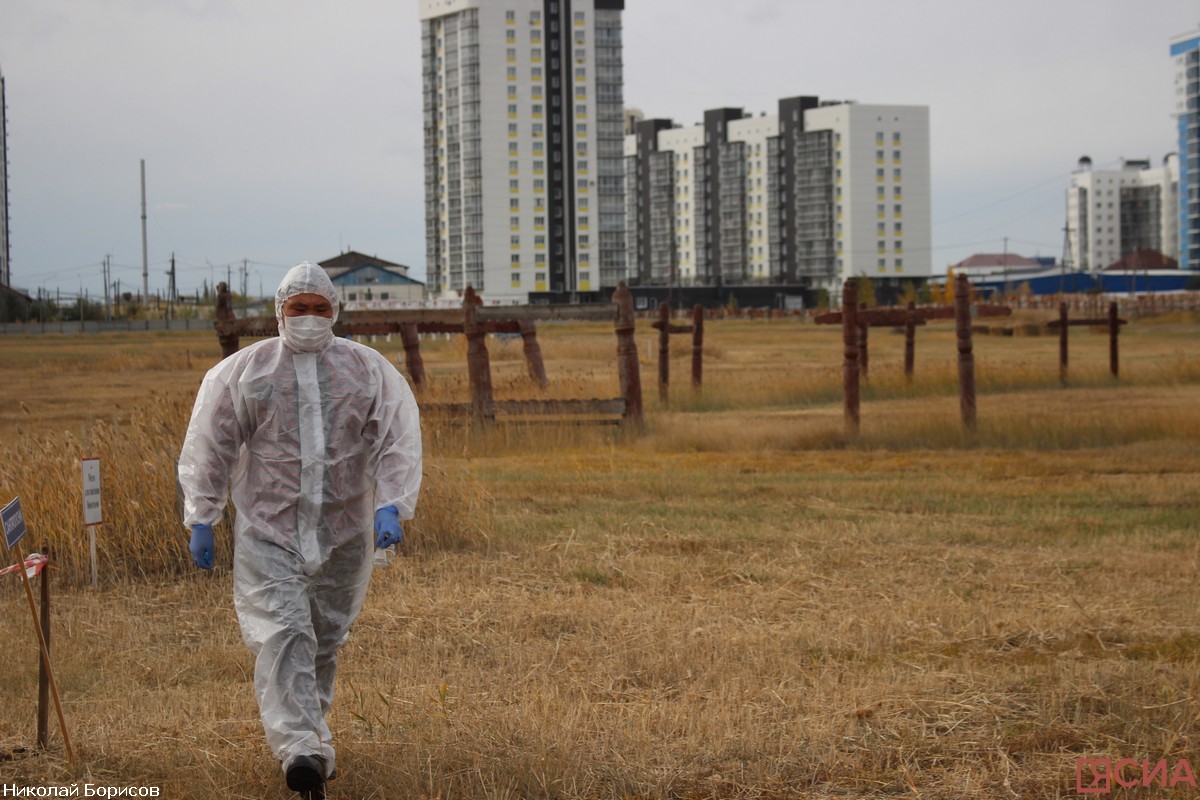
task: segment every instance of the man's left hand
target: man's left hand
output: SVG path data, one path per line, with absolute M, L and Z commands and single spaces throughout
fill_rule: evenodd
M 374 526 L 376 536 L 375 547 L 380 549 L 401 543 L 403 536 L 403 531 L 396 507 L 389 506 L 377 510 L 375 515 Z

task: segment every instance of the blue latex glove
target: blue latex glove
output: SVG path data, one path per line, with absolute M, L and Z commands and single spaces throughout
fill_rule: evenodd
M 193 524 L 189 548 L 193 561 L 197 567 L 207 570 L 212 570 L 214 562 L 214 539 L 211 524 Z
M 393 505 L 376 510 L 374 526 L 376 536 L 375 547 L 380 549 L 401 543 L 403 536 L 403 531 L 401 523 L 398 517 L 398 510 Z

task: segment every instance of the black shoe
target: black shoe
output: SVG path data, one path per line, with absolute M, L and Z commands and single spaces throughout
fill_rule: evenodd
M 299 793 L 304 800 L 325 800 L 325 782 L 323 765 L 320 759 L 312 756 L 297 756 L 286 771 L 286 783 L 288 788 Z

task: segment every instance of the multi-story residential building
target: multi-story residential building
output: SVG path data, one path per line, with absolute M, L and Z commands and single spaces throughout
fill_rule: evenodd
M 623 129 L 624 124 L 621 28 L 622 0 L 421 0 L 425 147 L 427 280 L 431 296 L 451 296 L 471 285 L 489 301 L 529 302 L 597 299 L 625 276 Z
M 808 96 L 780 100 L 777 115 L 748 116 L 739 108 L 707 110 L 703 124 L 683 129 L 664 119 L 640 120 L 625 141 L 628 264 L 631 282 L 647 285 L 791 284 L 836 291 L 847 276 L 866 276 L 896 285 L 902 280 L 927 279 L 932 273 L 929 122 L 928 107 L 859 105 L 851 102 L 824 102 Z
M 1172 39 L 1170 49 L 1175 71 L 1175 102 L 1174 115 L 1177 121 L 1179 162 L 1177 220 L 1179 235 L 1178 260 L 1182 268 L 1200 269 L 1200 28 Z
M 1095 170 L 1089 157 L 1081 157 L 1067 192 L 1067 263 L 1072 270 L 1090 272 L 1101 270 L 1137 252 L 1153 250 L 1172 258 L 1182 253 L 1179 236 L 1178 196 L 1180 184 L 1179 162 L 1175 154 L 1168 154 L 1161 167 L 1152 167 L 1148 160 L 1122 160 L 1117 170 Z
M 0 72 L 0 286 L 11 286 L 11 249 L 9 232 L 8 161 L 7 130 L 7 112 L 4 77 Z

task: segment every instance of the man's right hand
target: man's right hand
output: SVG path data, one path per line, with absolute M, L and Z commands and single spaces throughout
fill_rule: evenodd
M 193 524 L 189 548 L 193 561 L 197 567 L 207 570 L 212 570 L 214 562 L 214 540 L 211 524 Z

